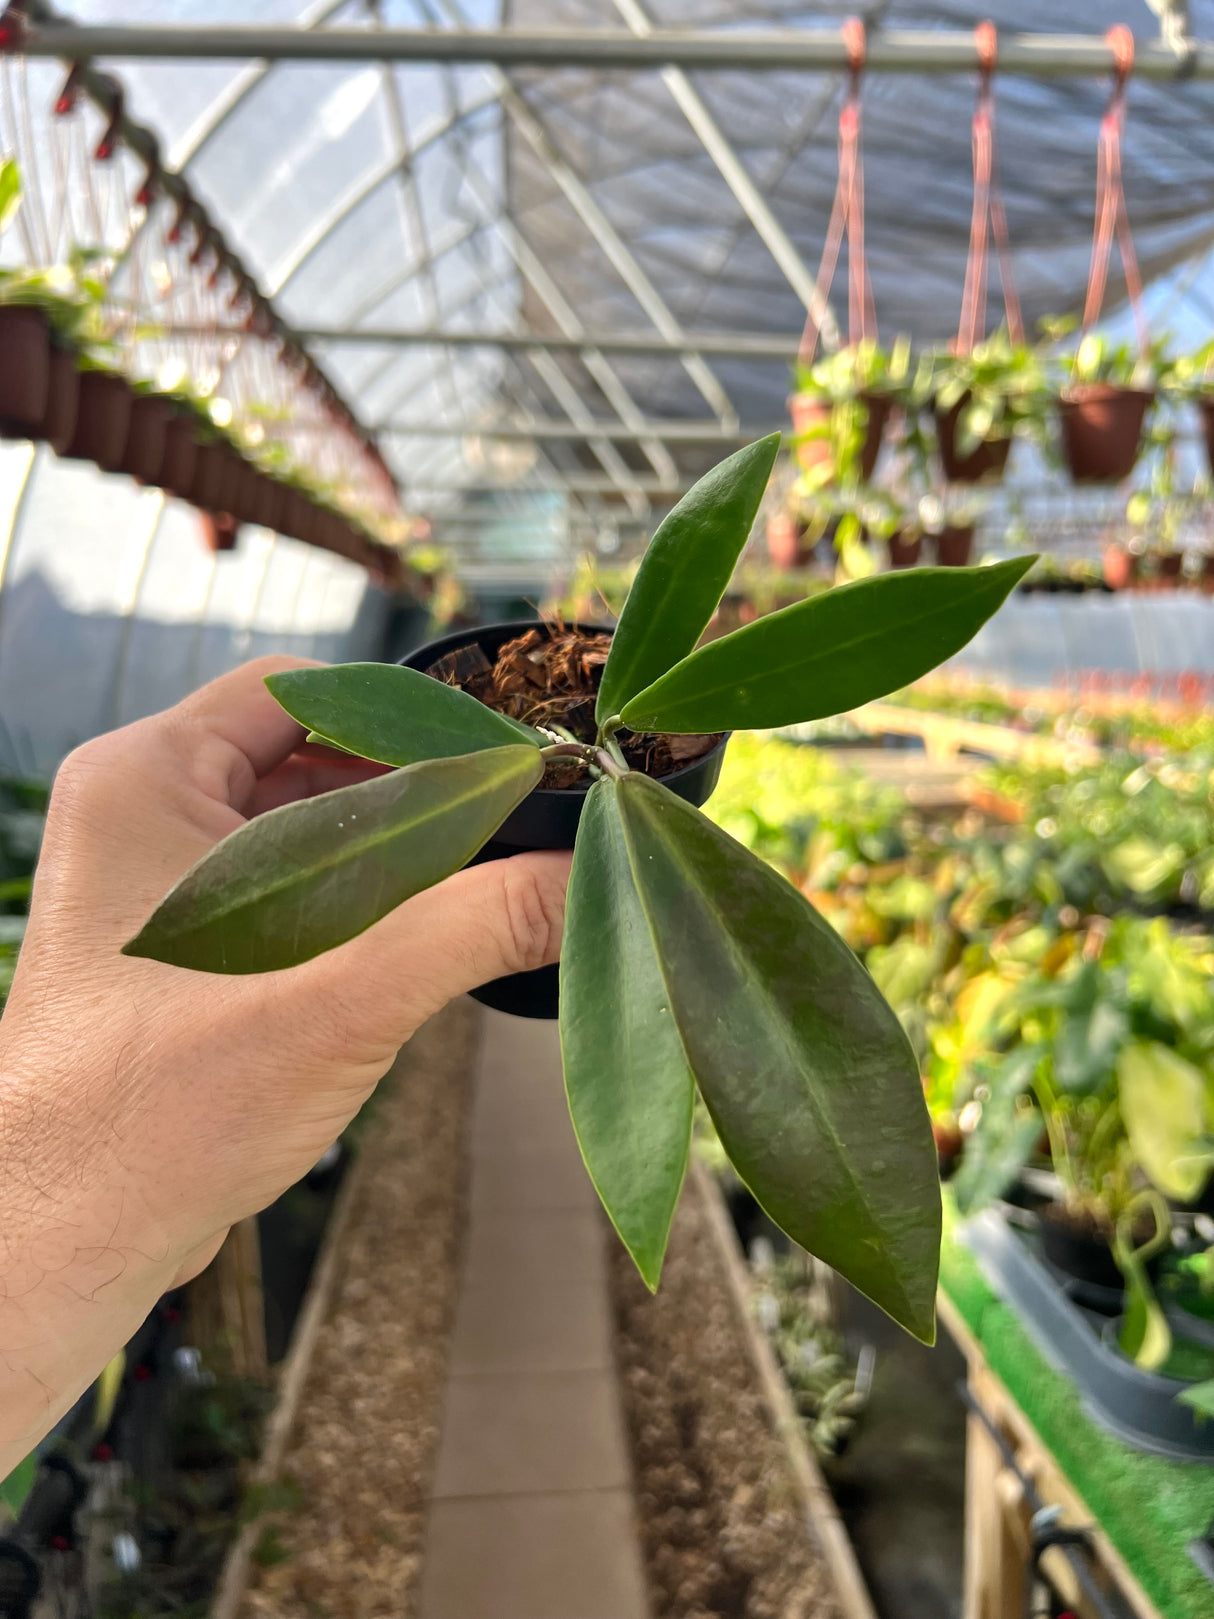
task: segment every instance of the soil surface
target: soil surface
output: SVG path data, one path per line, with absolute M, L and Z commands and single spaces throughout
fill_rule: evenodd
M 476 642 L 450 652 L 426 672 L 469 693 L 494 710 L 531 726 L 556 728 L 587 744 L 596 741 L 595 701 L 611 642 L 611 635 L 537 626 L 503 646 L 493 664 Z M 661 735 L 622 730 L 616 735 L 629 767 L 653 777 L 665 776 L 707 754 L 721 739 L 720 735 Z M 545 788 L 581 787 L 587 783 L 586 767 L 577 760 L 550 761 L 541 784 Z
M 464 1001 L 450 1006 L 417 1033 L 360 1120 L 361 1186 L 346 1235 L 343 1274 L 318 1339 L 282 1484 L 275 1489 L 287 1510 L 267 1517 L 256 1555 L 261 1565 L 241 1612 L 266 1619 L 409 1619 L 416 1611 L 427 1492 L 437 1451 L 449 1340 L 457 1294 L 468 1168 L 466 1133 L 475 1038 L 474 1010 Z
M 612 1244 L 611 1283 L 617 1330 L 617 1357 L 637 1490 L 637 1511 L 654 1619 L 838 1619 L 839 1613 L 827 1568 L 810 1538 L 785 1461 L 754 1378 L 748 1351 L 695 1187 L 688 1184 L 677 1213 L 658 1295 L 651 1297 L 621 1245 Z

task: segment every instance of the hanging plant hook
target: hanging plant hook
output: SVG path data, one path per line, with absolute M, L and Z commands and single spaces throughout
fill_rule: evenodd
M 1119 245 L 1125 276 L 1126 288 L 1134 315 L 1140 353 L 1145 357 L 1149 349 L 1149 335 L 1142 306 L 1142 285 L 1129 223 L 1122 180 L 1121 148 L 1128 84 L 1134 66 L 1135 48 L 1133 33 L 1124 25 L 1115 25 L 1105 36 L 1113 57 L 1114 86 L 1099 129 L 1095 225 L 1082 327 L 1086 334 L 1096 322 L 1102 309 L 1114 237 Z

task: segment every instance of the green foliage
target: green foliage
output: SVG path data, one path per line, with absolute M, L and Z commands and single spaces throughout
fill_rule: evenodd
M 179 881 L 124 952 L 199 970 L 227 973 L 263 972 L 293 966 L 356 936 L 401 903 L 464 866 L 538 782 L 543 768 L 538 750 L 525 746 L 510 746 L 414 764 L 383 776 L 282 807 L 252 820 L 218 844 Z
M 355 935 L 404 899 L 464 865 L 538 781 L 548 758 L 574 759 L 593 778 L 576 846 L 562 970 L 561 1034 L 571 1114 L 588 1168 L 607 1210 L 648 1284 L 655 1287 L 687 1158 L 695 1088 L 706 1101 L 730 1159 L 774 1220 L 920 1337 L 931 1340 L 940 1215 L 934 1151 L 915 1055 L 894 1013 L 847 946 L 802 895 L 663 785 L 626 768 L 616 735 L 621 724 L 677 732 L 777 723 L 851 708 L 922 673 L 963 645 L 997 608 L 1027 563 L 972 570 L 926 570 L 822 595 L 694 652 L 746 540 L 779 444 L 774 434 L 710 472 L 662 525 L 636 575 L 602 679 L 595 744 L 552 741 L 423 676 L 365 665 L 271 676 L 272 692 L 314 736 L 402 769 L 260 817 L 234 832 L 181 880 L 126 950 L 203 971 L 248 972 L 286 968 Z M 916 915 L 932 900 L 912 883 L 895 902 Z M 877 823 L 846 834 L 869 848 L 888 834 Z
M 595 718 L 601 723 L 622 712 L 626 704 L 692 651 L 716 609 L 751 529 L 781 445 L 781 435 L 773 434 L 725 459 L 693 487 L 659 526 L 643 558 L 617 625 L 598 695 Z
M 462 691 L 401 665 L 358 663 L 326 668 L 291 670 L 267 677 L 266 684 L 281 706 L 317 739 L 359 756 L 396 767 L 482 750 L 521 745 L 540 746 L 538 732 L 490 709 Z
M 961 649 L 1001 604 L 1033 559 L 1016 559 L 990 567 L 905 570 L 858 581 L 784 609 L 698 649 L 625 705 L 622 718 L 634 729 L 701 733 L 787 725 L 848 710 L 884 695 L 926 672 Z
M 19 166 L 15 158 L 11 157 L 0 159 L 0 235 L 6 230 L 15 218 L 22 200 L 22 184 Z
M 911 354 L 909 338 L 900 337 L 889 352 L 874 340 L 853 344 L 824 355 L 811 365 L 797 363 L 794 382 L 798 391 L 836 402 L 851 400 L 863 393 L 876 392 L 898 397 L 906 389 L 909 379 Z
M 568 1103 L 579 1145 L 595 1187 L 647 1285 L 655 1289 L 689 1154 L 695 1088 L 638 891 L 619 802 L 620 786 L 606 777 L 591 787 L 582 817 L 568 896 L 568 923 L 561 969 L 560 1037 Z
M 963 355 L 949 349 L 930 351 L 920 358 L 914 384 L 915 401 L 945 414 L 962 405 L 957 432 L 957 448 L 962 457 L 972 454 L 982 443 L 1005 439 L 1019 433 L 1042 441 L 1051 400 L 1046 363 L 1040 350 L 1023 343 L 1013 343 L 1004 327 Z

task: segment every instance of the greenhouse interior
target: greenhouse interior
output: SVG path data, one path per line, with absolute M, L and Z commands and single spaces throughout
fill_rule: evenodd
M 783 0 L 0 0 L 0 1619 L 1210 1619 L 1214 1614 L 1214 0 L 867 1 L 860 15 Z

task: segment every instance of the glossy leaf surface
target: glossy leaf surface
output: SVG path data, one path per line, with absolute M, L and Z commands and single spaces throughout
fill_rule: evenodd
M 265 684 L 282 707 L 317 739 L 372 761 L 398 766 L 511 745 L 543 746 L 543 740 L 536 731 L 490 709 L 466 693 L 418 671 L 392 664 L 357 663 L 321 668 L 291 670 L 268 676 Z
M 794 724 L 850 710 L 914 681 L 960 650 L 995 611 L 1035 559 L 1020 558 L 993 566 L 972 568 L 917 568 L 895 571 L 841 586 L 767 616 L 693 652 L 624 706 L 624 723 L 636 730 L 682 733 L 703 733 Z
M 916 1061 L 898 1021 L 850 950 L 794 888 L 696 811 L 650 779 L 630 773 L 617 789 L 629 852 L 684 1049 L 728 1157 L 765 1210 L 788 1235 L 828 1263 L 916 1336 L 932 1341 L 941 1213 L 934 1145 Z
M 590 1176 L 614 1225 L 648 1286 L 656 1289 L 672 1220 L 688 1161 L 695 1091 L 629 863 L 615 784 L 604 777 L 590 789 L 578 829 L 561 962 L 560 1033 L 567 1096 L 577 1138 Z
M 124 952 L 194 969 L 226 973 L 255 973 L 293 966 L 341 943 L 366 929 L 408 898 L 460 869 L 538 782 L 544 768 L 538 751 L 523 747 L 509 747 L 422 763 L 273 810 L 252 820 L 218 844 L 178 882 Z
M 691 651 L 714 613 L 748 537 L 782 442 L 777 432 L 726 458 L 701 478 L 664 519 L 649 543 L 621 614 L 600 686 L 595 715 L 600 723 L 621 711 L 626 703 Z

